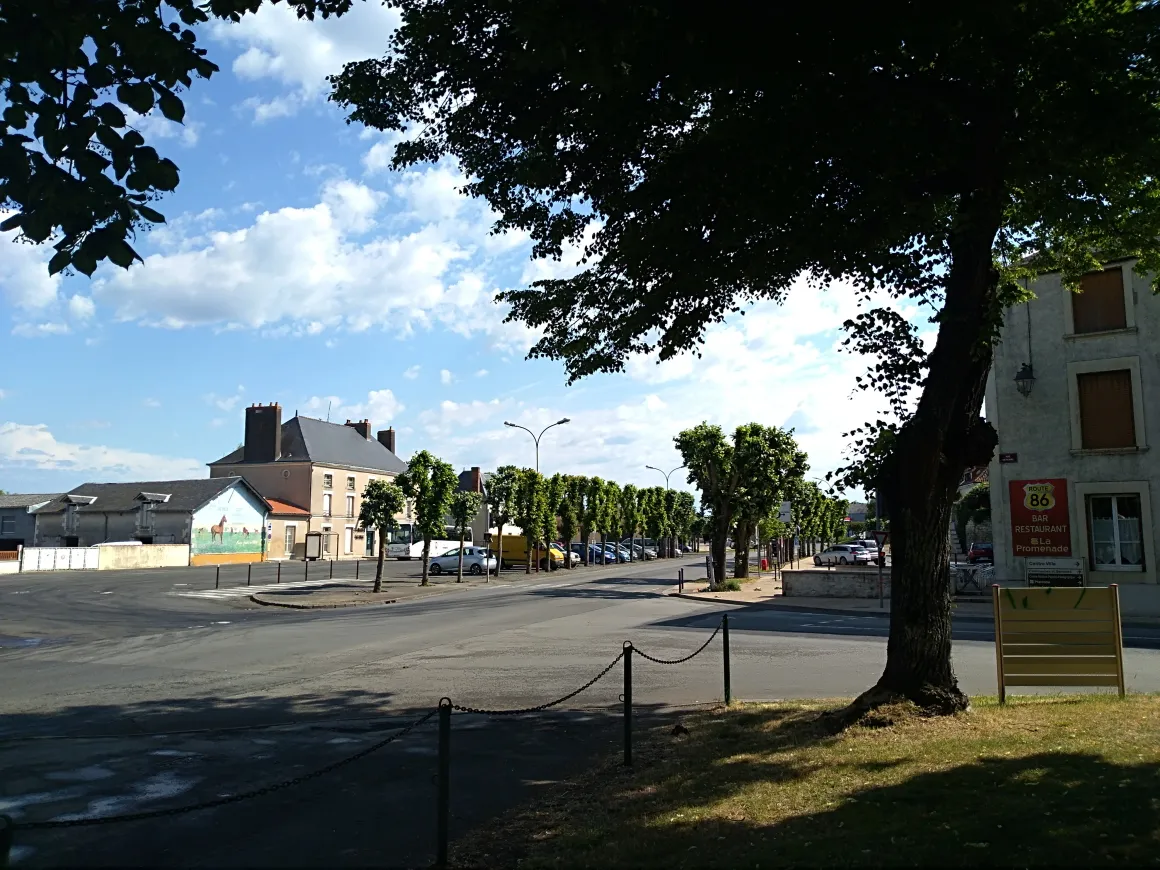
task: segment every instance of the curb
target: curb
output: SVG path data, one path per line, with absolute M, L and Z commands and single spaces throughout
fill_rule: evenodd
M 687 593 L 670 593 L 670 596 L 705 603 L 724 604 L 736 607 L 750 607 L 790 612 L 813 613 L 826 613 L 840 615 L 889 617 L 889 609 L 875 610 L 859 610 L 847 608 L 838 608 L 784 604 L 765 601 L 746 602 L 709 598 Z M 972 614 L 954 614 L 953 618 L 969 621 L 991 622 L 994 618 L 989 614 L 985 616 Z
M 290 609 L 303 610 L 326 609 L 340 609 L 350 607 L 367 606 L 373 604 L 383 605 L 396 603 L 398 599 L 392 599 L 376 602 L 337 604 L 312 604 L 268 601 L 260 599 L 257 593 L 249 596 L 250 601 L 263 606 L 280 607 Z

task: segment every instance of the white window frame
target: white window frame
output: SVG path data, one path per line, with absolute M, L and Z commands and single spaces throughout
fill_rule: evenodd
M 321 528 L 322 550 L 322 554 L 327 556 L 331 555 L 331 547 L 330 540 L 332 533 L 332 526 L 328 525 L 323 525 Z
M 1071 423 L 1071 455 L 1080 455 L 1139 452 L 1148 449 L 1145 422 L 1139 356 L 1071 362 L 1067 364 L 1068 393 Z M 1081 412 L 1078 389 L 1078 375 L 1121 370 L 1130 371 L 1135 435 L 1135 446 L 1122 448 L 1087 449 L 1083 448 Z
M 333 473 L 323 473 L 323 482 L 322 484 L 324 489 L 333 489 Z
M 322 515 L 329 518 L 332 514 L 332 495 L 329 491 L 323 494 Z
M 1082 333 L 1075 333 L 1074 315 L 1072 305 L 1073 292 L 1061 286 L 1064 311 L 1064 338 L 1068 340 L 1078 340 L 1102 336 L 1135 332 L 1137 328 L 1134 307 L 1135 295 L 1132 282 L 1134 262 L 1127 262 L 1119 264 L 1112 264 L 1103 269 L 1121 268 L 1125 311 L 1125 328 Z
M 355 495 L 346 495 L 346 516 L 350 518 L 355 516 Z
M 1139 495 L 1135 493 L 1125 493 L 1120 492 L 1113 494 L 1098 494 L 1085 498 L 1085 509 L 1088 520 L 1091 521 L 1091 500 L 1096 499 L 1107 499 L 1112 501 L 1113 509 L 1113 541 L 1115 545 L 1117 564 L 1112 565 L 1106 564 L 1099 566 L 1100 571 L 1132 573 L 1141 573 L 1147 568 L 1147 560 L 1145 556 L 1143 565 L 1119 564 L 1120 541 L 1119 524 L 1114 519 L 1118 514 L 1117 504 L 1120 499 L 1135 499 L 1139 502 Z M 1142 546 L 1144 532 L 1141 510 L 1140 527 L 1140 542 Z M 1090 536 L 1094 536 L 1094 530 L 1089 526 L 1088 532 Z M 1093 553 L 1093 566 L 1095 565 Z
M 347 524 L 344 528 L 344 555 L 350 555 L 354 553 L 354 538 L 355 526 Z
M 283 533 L 283 548 L 285 557 L 293 557 L 294 548 L 297 544 L 297 522 L 285 522 Z M 292 531 L 294 535 L 294 540 L 289 549 L 286 549 L 287 533 Z
M 1155 537 L 1150 497 L 1150 489 L 1148 481 L 1076 482 L 1071 503 L 1072 527 L 1078 533 L 1073 536 L 1073 552 L 1084 558 L 1088 567 L 1089 585 L 1100 586 L 1113 583 L 1128 584 L 1156 584 L 1156 568 Z M 1090 495 L 1135 495 L 1140 499 L 1142 532 L 1144 552 L 1144 571 L 1109 570 L 1099 569 L 1093 563 L 1089 547 L 1091 535 L 1088 499 Z
M 347 475 L 347 485 L 346 487 L 347 491 L 353 492 L 357 491 L 357 482 L 356 477 L 352 475 Z

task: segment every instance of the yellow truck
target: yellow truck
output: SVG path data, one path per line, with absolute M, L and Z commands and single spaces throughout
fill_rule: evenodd
M 491 550 L 501 562 L 501 568 L 517 568 L 527 564 L 527 539 L 523 536 L 503 535 L 494 537 L 490 544 Z M 546 549 L 543 545 L 539 549 L 539 565 L 542 570 L 549 570 L 549 558 L 551 571 L 565 566 L 568 556 L 553 543 Z M 533 545 L 533 561 L 537 555 Z

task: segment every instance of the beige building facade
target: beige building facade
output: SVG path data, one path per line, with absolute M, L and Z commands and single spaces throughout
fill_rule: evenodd
M 296 415 L 283 424 L 279 404 L 247 407 L 244 445 L 210 465 L 210 477 L 243 476 L 270 504 L 271 510 L 267 520 L 267 559 L 304 559 L 307 554 L 307 536 L 315 532 L 321 536 L 321 558 L 341 560 L 376 556 L 377 530 L 359 528 L 358 519 L 364 487 L 373 480 L 392 480 L 407 467 L 395 453 L 395 429 L 381 430 L 372 438 L 369 419 L 339 424 Z

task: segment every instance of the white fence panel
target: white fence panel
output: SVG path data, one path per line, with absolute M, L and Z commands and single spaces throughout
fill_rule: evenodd
M 98 569 L 99 553 L 98 548 L 80 548 L 46 547 L 44 548 L 23 548 L 21 563 L 21 571 L 91 570 Z

